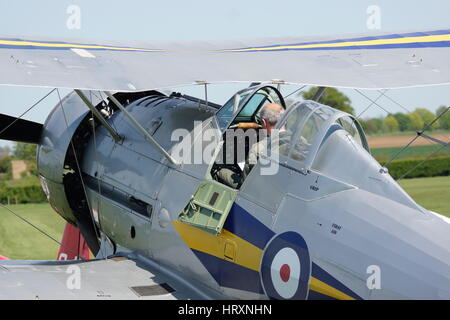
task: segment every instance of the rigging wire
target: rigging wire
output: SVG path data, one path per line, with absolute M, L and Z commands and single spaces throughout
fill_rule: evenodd
M 420 137 L 421 137 L 423 133 L 427 130 L 446 113 L 450 110 L 450 106 L 445 110 L 432 121 L 426 125 L 421 131 L 417 132 L 417 135 L 406 145 L 400 150 L 393 155 L 382 167 L 386 167 L 393 161 L 405 150 Z M 374 100 L 370 99 L 367 95 L 365 95 L 357 89 L 354 90 L 362 95 L 373 103 L 363 111 L 357 118 L 359 118 L 370 106 L 374 104 L 386 112 L 387 114 L 392 114 L 375 102 L 383 96 L 384 96 L 405 110 L 409 112 L 409 110 L 404 107 L 399 103 L 385 94 L 387 90 L 382 93 L 379 89 L 380 95 Z M 440 152 L 440 151 L 447 146 L 445 145 L 438 149 L 433 152 L 422 161 L 418 164 L 409 170 L 399 178 L 398 177 L 397 181 L 403 178 L 421 165 L 427 161 L 434 155 Z
M 427 130 L 438 120 L 447 112 L 450 110 L 450 106 L 444 111 L 437 117 L 432 121 L 425 126 L 421 131 L 417 132 L 417 135 L 405 146 L 395 154 L 384 164 L 384 168 L 394 160 L 415 141 Z
M 403 109 L 407 112 L 410 113 L 411 111 L 409 110 L 401 104 L 396 101 L 387 95 L 384 95 L 386 98 L 395 104 Z M 378 90 L 378 92 L 381 92 L 381 90 Z
M 0 207 L 3 208 L 9 212 L 38 231 L 59 245 L 63 248 L 73 253 L 75 253 L 76 256 L 82 260 L 86 260 L 85 259 L 79 256 L 78 253 L 67 247 L 60 242 L 44 231 L 23 217 L 15 212 L 13 210 L 6 206 L 0 203 Z
M 380 95 L 373 101 L 369 99 L 371 102 L 360 114 L 355 117 L 358 119 L 377 101 L 388 91 L 386 89 L 384 92 L 380 92 Z
M 38 231 L 49 238 L 50 239 L 55 242 L 63 248 L 73 253 L 79 258 L 83 260 L 85 259 L 81 257 L 80 257 L 78 253 L 75 252 L 71 249 L 67 247 L 57 240 L 41 229 L 20 215 L 10 208 L 0 203 L 0 206 L 24 222 L 31 226 Z M 30 111 L 34 108 L 41 102 L 44 100 L 52 93 L 57 89 L 55 88 L 49 92 L 41 98 L 25 111 L 18 117 L 12 122 L 10 124 L 0 131 L 0 134 L 7 130 L 10 127 Z
M 283 99 L 285 99 L 294 94 L 301 91 L 301 90 L 307 86 L 308 85 L 304 85 L 299 88 L 295 90 L 289 94 L 283 97 Z
M 359 94 L 363 96 L 370 101 L 374 102 L 372 103 L 374 104 L 383 110 L 388 114 L 390 114 L 392 113 L 388 111 L 377 103 L 377 102 L 373 100 L 369 97 L 361 92 L 359 89 L 355 89 L 355 91 L 359 93 Z M 384 94 L 385 93 L 381 94 L 384 95 Z
M 419 163 L 417 165 L 410 169 L 405 173 L 397 179 L 395 180 L 398 181 L 402 179 L 410 173 L 416 169 L 427 161 L 433 156 L 438 153 L 447 146 L 445 145 L 442 146 L 442 147 L 432 153 Z
M 41 102 L 44 100 L 52 93 L 57 89 L 55 88 L 54 88 L 44 96 L 41 98 L 25 111 L 18 117 L 8 125 L 0 131 L 0 135 L 13 125 L 25 115 L 35 107 Z

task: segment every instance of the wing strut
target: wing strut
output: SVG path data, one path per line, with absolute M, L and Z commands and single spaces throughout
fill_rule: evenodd
M 112 136 L 116 143 L 120 142 L 122 139 L 118 133 L 113 129 L 101 114 L 90 101 L 84 94 L 82 91 L 75 89 L 74 91 L 77 93 L 82 100 L 93 113 L 98 120 L 99 120 Z
M 318 88 L 318 89 L 311 100 L 318 102 L 319 102 L 320 99 L 324 93 L 326 89 L 326 87 L 322 87 L 322 86 Z
M 125 108 L 110 92 L 106 91 L 105 92 L 105 93 L 108 97 L 124 114 L 135 126 L 145 137 L 148 140 L 161 152 L 168 161 L 174 165 L 178 165 L 178 163 L 160 144 L 148 133 L 146 129 L 142 127 L 138 121 L 128 112 Z

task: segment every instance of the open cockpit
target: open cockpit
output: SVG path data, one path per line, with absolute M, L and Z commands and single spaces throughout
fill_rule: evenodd
M 349 141 L 358 145 L 369 152 L 368 145 L 363 130 L 355 118 L 348 114 L 313 101 L 300 101 L 292 103 L 288 110 L 282 96 L 276 88 L 266 85 L 262 85 L 244 89 L 235 94 L 216 114 L 216 126 L 222 133 L 222 146 L 215 160 L 210 173 L 212 178 L 235 189 L 239 189 L 255 164 L 252 158 L 252 146 L 258 152 L 257 159 L 261 157 L 268 161 L 275 161 L 296 170 L 305 172 L 311 168 L 321 148 L 332 134 L 339 130 L 345 131 Z M 269 104 L 280 106 L 280 118 L 274 129 L 269 134 L 264 125 L 264 121 L 261 117 L 262 110 Z
M 249 154 L 254 146 L 266 140 L 267 131 L 264 127 L 264 121 L 261 117 L 261 113 L 264 107 L 270 104 L 279 106 L 280 110 L 280 115 L 285 111 L 286 105 L 282 96 L 278 90 L 271 86 L 265 85 L 261 85 L 244 89 L 238 92 L 231 98 L 226 103 L 216 114 L 217 127 L 222 133 L 222 139 L 223 143 L 221 149 L 216 158 L 211 170 L 211 175 L 214 179 L 235 189 L 239 189 L 254 164 L 249 162 Z

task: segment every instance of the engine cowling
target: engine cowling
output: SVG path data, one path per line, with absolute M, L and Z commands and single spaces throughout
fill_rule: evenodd
M 91 113 L 85 104 L 75 92 L 71 92 L 58 103 L 49 115 L 43 126 L 40 142 L 38 146 L 37 157 L 38 170 L 41 184 L 53 209 L 69 223 L 79 228 L 89 247 L 95 255 L 99 249 L 100 233 L 99 226 L 93 215 L 85 190 L 81 166 L 86 148 L 93 133 L 100 124 L 98 120 L 92 117 Z M 116 112 L 114 105 L 104 101 L 99 96 L 88 92 L 82 92 L 89 98 L 91 102 L 106 118 Z M 138 99 L 151 95 L 163 95 L 158 91 L 146 91 L 145 92 L 123 93 L 114 94 L 115 98 L 125 105 L 129 104 Z
M 82 185 L 77 163 L 82 156 L 83 147 L 80 136 L 90 117 L 89 111 L 77 94 L 71 92 L 52 110 L 44 124 L 40 142 L 37 153 L 37 160 L 39 176 L 41 184 L 51 206 L 60 216 L 73 225 L 79 228 L 93 253 L 97 253 L 99 246 L 96 227 L 92 220 L 88 204 L 82 190 Z M 100 98 L 92 96 L 92 101 L 95 106 L 100 103 Z

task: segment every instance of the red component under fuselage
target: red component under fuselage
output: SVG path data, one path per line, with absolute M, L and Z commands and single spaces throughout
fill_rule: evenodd
M 89 248 L 86 242 L 83 237 L 80 233 L 79 229 L 72 225 L 67 222 L 62 239 L 61 245 L 57 256 L 57 260 L 63 260 L 90 259 L 90 255 Z

